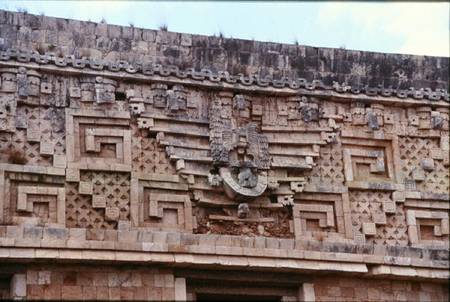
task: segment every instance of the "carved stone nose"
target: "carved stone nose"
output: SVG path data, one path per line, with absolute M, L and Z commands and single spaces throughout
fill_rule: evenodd
M 238 180 L 240 185 L 247 188 L 252 188 L 256 186 L 257 182 L 257 176 L 253 174 L 253 172 L 248 168 L 242 168 L 238 176 Z

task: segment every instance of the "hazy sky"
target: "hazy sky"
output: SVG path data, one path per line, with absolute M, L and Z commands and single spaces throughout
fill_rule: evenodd
M 222 33 L 226 37 L 288 43 L 299 43 L 305 45 L 325 47 L 344 47 L 348 49 L 366 50 L 383 52 L 443 56 L 449 56 L 450 5 L 444 2 L 422 3 L 413 2 L 391 3 L 372 2 L 368 3 L 344 2 L 211 2 L 180 2 L 108 1 L 17 1 L 3 0 L 0 4 L 0 8 L 10 10 L 25 9 L 30 13 L 98 22 L 104 18 L 109 24 L 127 25 L 132 24 L 137 27 L 157 29 L 160 25 L 167 24 L 169 31 L 211 35 Z

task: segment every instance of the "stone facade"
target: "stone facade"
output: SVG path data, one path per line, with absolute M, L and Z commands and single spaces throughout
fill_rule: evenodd
M 0 11 L 0 264 L 0 297 L 22 299 L 186 300 L 244 298 L 295 301 L 364 301 L 448 300 L 449 198 L 449 131 L 448 58 L 383 54 L 217 38 L 69 20 Z

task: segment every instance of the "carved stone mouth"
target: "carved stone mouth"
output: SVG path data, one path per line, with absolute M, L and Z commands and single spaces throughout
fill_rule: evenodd
M 252 187 L 247 187 L 240 184 L 238 179 L 233 176 L 229 168 L 224 167 L 219 169 L 219 173 L 223 180 L 224 188 L 226 193 L 229 198 L 240 200 L 251 200 L 263 194 L 267 188 L 268 182 L 267 172 L 261 172 L 257 175 L 256 180 L 256 184 Z

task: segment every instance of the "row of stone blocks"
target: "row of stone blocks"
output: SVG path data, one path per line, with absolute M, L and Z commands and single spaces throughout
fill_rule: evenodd
M 284 61 L 288 61 L 295 65 L 295 57 L 300 56 L 313 59 L 307 65 L 316 64 L 318 56 L 334 63 L 325 65 L 326 72 L 333 64 L 338 72 L 336 65 L 347 65 L 335 63 L 346 60 L 351 64 L 375 61 L 385 64 L 399 65 L 406 60 L 415 65 L 424 65 L 429 68 L 443 65 L 443 71 L 448 64 L 444 62 L 434 63 L 441 58 L 428 58 L 418 63 L 420 57 L 402 56 L 391 54 L 375 54 L 349 50 L 311 47 L 299 45 L 281 44 L 235 39 L 226 39 L 222 37 L 212 37 L 138 28 L 133 26 L 120 26 L 103 23 L 98 23 L 39 16 L 29 14 L 0 11 L 0 23 L 13 34 L 5 35 L 5 44 L 9 46 L 14 44 L 9 39 L 19 40 L 24 44 L 28 42 L 67 45 L 71 45 L 92 50 L 99 58 L 103 51 L 110 51 L 114 44 L 114 53 L 119 52 L 133 57 L 134 53 L 145 53 L 156 52 L 156 46 L 161 49 L 161 54 L 170 49 L 168 58 L 186 56 L 188 61 L 192 61 L 198 58 L 200 54 L 209 55 L 214 53 L 217 58 L 214 63 L 224 63 L 216 53 L 231 55 L 236 52 L 235 60 L 240 62 L 242 57 L 248 57 L 248 65 L 267 65 L 268 61 L 271 68 L 290 69 Z M 284 60 L 284 56 L 290 56 L 290 60 Z M 442 81 L 447 81 L 444 76 Z
M 314 257 L 321 253 L 348 254 L 348 260 L 359 262 L 363 259 L 362 255 L 371 255 L 383 257 L 402 258 L 412 258 L 437 262 L 447 265 L 449 256 L 445 249 L 435 249 L 431 248 L 425 249 L 410 247 L 390 246 L 363 244 L 351 244 L 272 238 L 260 236 L 253 237 L 209 234 L 193 234 L 174 232 L 140 230 L 116 230 L 48 228 L 40 227 L 0 226 L 0 243 L 5 246 L 28 247 L 49 247 L 87 249 L 98 249 L 121 250 L 166 252 L 222 253 L 226 254 L 243 255 L 243 249 L 253 250 L 255 256 L 279 257 L 287 254 L 282 251 L 309 251 L 314 252 L 308 256 Z
M 43 268 L 36 266 L 22 273 L 16 274 L 12 277 L 11 287 L 12 297 L 16 298 L 25 297 L 32 300 L 36 299 L 65 300 L 97 300 L 122 300 L 161 301 L 186 300 L 185 280 L 181 278 L 176 278 L 170 269 L 154 268 L 142 268 L 134 270 L 122 270 L 112 267 L 92 267 L 82 266 L 59 269 L 52 267 Z

